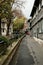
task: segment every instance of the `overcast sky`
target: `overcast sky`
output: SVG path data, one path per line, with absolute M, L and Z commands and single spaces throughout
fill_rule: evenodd
M 25 1 L 25 3 L 23 5 L 25 8 L 22 7 L 21 9 L 26 18 L 28 18 L 29 19 L 33 6 L 35 0 L 18 0 L 21 1 Z M 16 4 L 14 4 L 13 6 L 13 10 L 14 8 Z
M 33 6 L 35 0 L 25 0 L 26 2 L 24 4 L 25 8 L 22 8 L 22 10 L 24 14 L 28 19 L 32 10 Z

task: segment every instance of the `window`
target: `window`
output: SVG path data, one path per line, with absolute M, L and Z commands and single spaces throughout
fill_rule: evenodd
M 40 0 L 40 6 L 42 6 L 42 0 Z
M 41 4 L 43 5 L 43 0 L 41 0 Z
M 9 32 L 11 32 L 11 28 L 9 28 Z
M 4 29 L 3 27 L 3 31 L 4 33 Z
M 41 5 L 39 3 L 39 11 L 41 9 Z
M 6 23 L 2 22 L 2 28 L 5 28 L 5 24 Z
M 43 32 L 42 31 L 42 24 L 43 23 L 39 22 L 39 33 Z
M 43 21 L 42 19 L 39 23 L 39 33 L 42 33 L 43 31 Z
M 5 24 L 6 23 L 2 22 L 2 32 L 6 31 L 5 30 Z
M 43 31 L 43 19 L 42 21 L 42 33 Z

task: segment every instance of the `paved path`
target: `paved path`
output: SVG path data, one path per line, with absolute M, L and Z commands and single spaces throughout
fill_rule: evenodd
M 9 65 L 32 65 L 34 64 L 34 59 L 33 58 L 27 45 L 27 43 L 26 36 L 22 41 L 18 51 L 16 56 L 17 57 L 16 61 L 15 61 L 14 57 L 15 59 L 15 56 L 14 56 Z M 14 63 L 16 62 L 16 64 Z
M 15 60 L 15 56 L 14 56 L 9 65 L 43 65 L 43 44 L 41 41 L 40 43 L 42 43 L 42 44 L 39 44 L 38 41 L 37 41 L 34 39 L 28 36 L 26 36 L 22 41 L 20 46 L 16 55 L 16 59 Z
M 28 36 L 26 37 L 27 39 L 26 38 L 27 42 L 27 45 L 30 51 L 32 56 L 33 56 L 35 63 L 34 65 L 43 65 L 43 43 L 37 39 L 37 40 L 32 38 Z

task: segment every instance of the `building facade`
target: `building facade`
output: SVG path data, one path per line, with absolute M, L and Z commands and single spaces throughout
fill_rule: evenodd
M 7 19 L 5 18 L 4 17 L 1 21 L 1 32 L 2 36 L 6 36 L 7 34 Z M 9 28 L 9 34 L 10 36 L 13 32 L 13 23 L 11 21 Z
M 33 8 L 31 14 L 32 19 L 30 21 L 30 27 L 31 35 L 39 38 L 43 39 L 43 0 L 35 0 Z
M 7 32 L 7 22 L 6 18 L 3 18 L 1 21 L 1 32 L 2 36 L 5 36 Z

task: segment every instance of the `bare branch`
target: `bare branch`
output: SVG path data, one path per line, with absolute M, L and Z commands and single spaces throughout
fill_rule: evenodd
M 19 8 L 23 8 L 21 7 L 25 8 L 23 4 L 25 3 L 25 1 L 15 0 L 13 5 L 15 5 L 14 9 L 18 7 Z
M 24 7 L 25 8 L 22 3 L 16 2 L 14 4 L 19 7 Z

